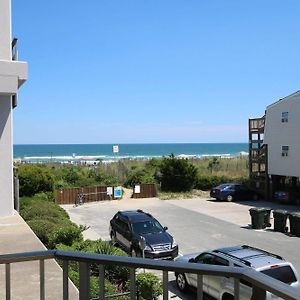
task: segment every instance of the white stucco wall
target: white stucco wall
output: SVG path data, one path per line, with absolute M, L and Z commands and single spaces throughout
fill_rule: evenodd
M 13 140 L 12 136 L 13 132 L 12 123 L 12 95 L 16 94 L 21 84 L 25 82 L 27 78 L 27 63 L 24 62 L 12 61 L 11 46 L 11 0 L 0 0 L 0 217 L 5 216 L 9 216 L 14 213 L 13 184 Z
M 10 44 L 11 40 L 11 1 L 9 0 L 0 0 L 0 60 L 11 60 L 11 48 Z
M 12 114 L 11 95 L 9 91 L 14 88 L 15 84 L 8 75 L 6 69 L 1 68 L 0 73 L 0 216 L 7 216 L 13 214 L 13 185 L 12 154 L 13 156 L 12 147 Z M 0 61 L 4 62 L 7 65 L 11 60 L 11 4 L 10 0 L 0 0 Z
M 300 92 L 297 92 L 267 107 L 264 139 L 264 143 L 268 145 L 268 173 L 274 175 L 291 176 L 300 177 Z M 289 146 L 288 156 L 282 156 L 282 146 Z M 282 122 L 282 112 L 288 112 L 288 122 Z

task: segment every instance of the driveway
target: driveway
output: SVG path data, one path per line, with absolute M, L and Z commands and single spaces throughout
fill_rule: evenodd
M 250 225 L 251 221 L 249 213 L 249 208 L 254 207 L 286 208 L 289 210 L 299 210 L 299 207 L 285 207 L 274 203 L 258 201 L 254 202 L 246 201 L 238 203 L 219 202 L 209 199 L 204 199 L 200 198 L 181 200 L 160 200 L 156 198 L 147 199 L 132 199 L 109 201 L 86 204 L 76 207 L 68 205 L 63 206 L 70 216 L 72 221 L 78 224 L 89 226 L 91 227 L 84 233 L 85 238 L 109 240 L 109 221 L 118 210 L 123 210 L 142 209 L 152 214 L 161 222 L 163 226 L 168 226 L 169 230 L 176 239 L 179 245 L 181 254 L 185 254 L 202 251 L 214 248 L 240 244 L 248 244 L 281 255 L 293 263 L 296 269 L 300 271 L 300 256 L 298 255 L 300 247 L 300 238 L 294 237 L 287 234 L 276 232 L 271 229 L 261 230 L 252 230 Z M 174 282 L 170 282 L 170 289 L 177 293 L 174 286 Z

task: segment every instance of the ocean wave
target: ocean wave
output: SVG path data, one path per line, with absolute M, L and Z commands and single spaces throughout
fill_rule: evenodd
M 57 162 L 86 162 L 101 161 L 106 163 L 113 162 L 120 160 L 149 160 L 155 158 L 159 159 L 163 157 L 168 157 L 168 155 L 132 155 L 128 154 L 124 155 L 78 155 L 72 154 L 74 155 L 58 155 L 52 156 L 47 155 L 41 156 L 26 156 L 22 158 L 15 159 L 18 160 L 31 162 L 48 162 L 52 161 Z M 235 154 L 225 153 L 215 153 L 193 154 L 188 154 L 182 153 L 174 156 L 176 157 L 186 159 L 196 159 L 215 158 L 213 157 L 222 158 L 230 158 L 248 155 L 248 153 L 243 151 Z

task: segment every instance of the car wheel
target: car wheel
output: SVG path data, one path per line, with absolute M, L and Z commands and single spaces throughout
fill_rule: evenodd
M 116 240 L 116 236 L 114 232 L 111 232 L 110 236 L 111 238 L 111 243 L 112 245 L 116 245 L 117 244 Z
M 134 257 L 142 257 L 141 251 L 137 250 L 133 248 L 131 248 L 131 256 Z
M 227 202 L 232 202 L 233 200 L 233 196 L 232 195 L 228 195 L 226 198 Z
M 187 284 L 186 278 L 184 274 L 181 273 L 176 276 L 176 281 L 177 287 L 178 287 L 180 291 L 185 292 L 188 288 L 188 282 Z

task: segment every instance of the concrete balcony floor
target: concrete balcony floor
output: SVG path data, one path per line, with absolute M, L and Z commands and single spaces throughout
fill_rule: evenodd
M 7 217 L 0 218 L 0 255 L 12 253 L 25 252 L 44 250 L 46 249 L 23 219 L 15 212 L 15 215 Z M 39 299 L 39 291 L 40 287 L 39 282 L 39 261 L 33 262 L 24 262 L 11 264 L 11 299 L 16 300 L 27 300 Z M 63 291 L 62 270 L 54 259 L 45 261 L 45 284 L 46 298 L 47 300 L 62 299 Z M 0 265 L 0 299 L 5 299 L 5 265 Z M 79 298 L 77 289 L 70 280 L 69 285 L 69 298 L 75 300 Z

